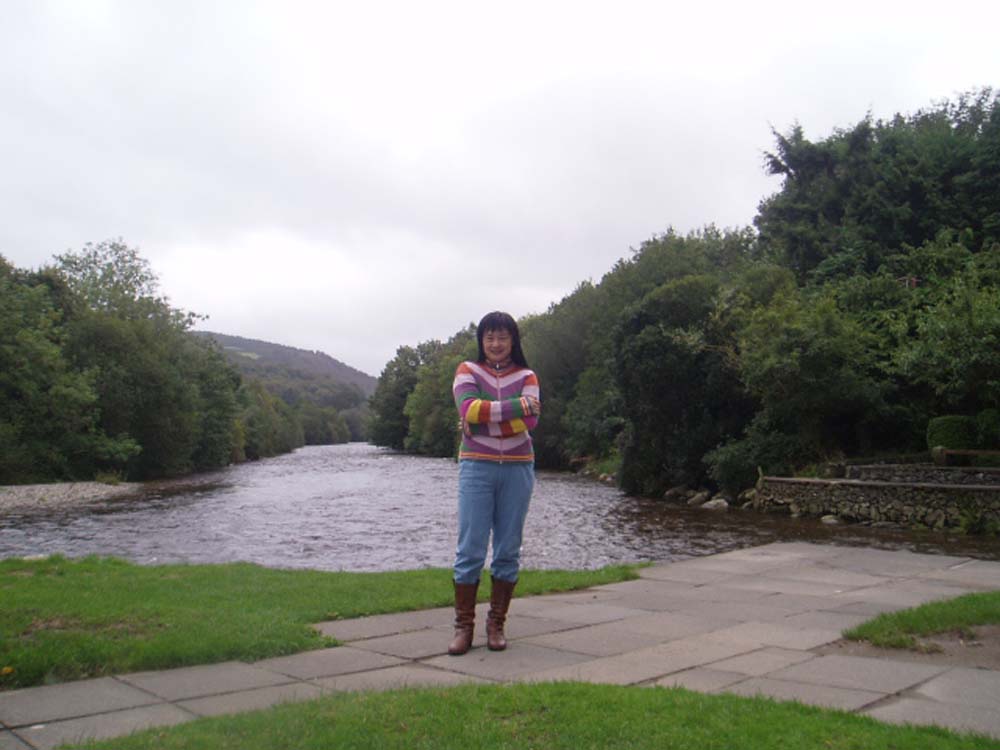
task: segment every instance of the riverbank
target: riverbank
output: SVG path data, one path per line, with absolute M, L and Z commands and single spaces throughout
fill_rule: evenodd
M 101 502 L 139 493 L 144 486 L 140 483 L 128 483 L 110 484 L 91 481 L 22 485 L 0 486 L 0 513 L 30 510 L 49 510 Z

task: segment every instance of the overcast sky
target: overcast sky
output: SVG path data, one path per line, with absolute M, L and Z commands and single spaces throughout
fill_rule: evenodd
M 762 152 L 772 147 L 771 127 L 785 133 L 797 120 L 814 140 L 864 118 L 907 113 L 975 87 L 1000 84 L 1000 4 L 979 2 L 647 2 L 328 2 L 0 0 L 0 253 L 19 268 L 43 265 L 55 254 L 119 236 L 149 259 L 173 305 L 210 316 L 199 328 L 320 350 L 376 376 L 400 345 L 446 337 L 495 308 L 521 315 L 543 312 L 588 278 L 596 281 L 633 247 L 672 226 L 683 233 L 710 223 L 734 228 L 750 223 L 760 200 L 780 186 L 762 171 Z

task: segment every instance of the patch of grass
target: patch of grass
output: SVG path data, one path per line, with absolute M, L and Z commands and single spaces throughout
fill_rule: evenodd
M 863 640 L 882 647 L 893 648 L 922 649 L 917 637 L 953 631 L 966 632 L 974 626 L 1000 623 L 1000 592 L 985 592 L 964 595 L 954 599 L 932 602 L 909 609 L 880 615 L 858 626 L 843 633 L 844 637 L 853 640 Z
M 959 528 L 965 533 L 973 535 L 996 536 L 1000 535 L 1000 522 L 981 511 L 972 509 L 966 509 L 961 512 L 959 524 Z
M 606 474 L 617 477 L 622 465 L 622 458 L 620 454 L 617 450 L 612 450 L 608 455 L 595 460 L 589 463 L 587 469 L 598 476 Z
M 241 715 L 201 720 L 171 728 L 150 730 L 131 737 L 78 746 L 98 750 L 191 750 L 198 747 L 219 750 L 362 748 L 439 749 L 499 748 L 569 750 L 584 748 L 614 748 L 696 750 L 773 750 L 892 748 L 896 750 L 998 750 L 1000 741 L 968 734 L 959 735 L 939 728 L 886 725 L 869 718 L 792 703 L 724 695 L 704 695 L 679 689 L 654 689 L 573 683 L 551 683 L 513 686 L 479 686 L 372 693 L 341 693 L 307 703 L 286 705 Z
M 162 669 L 231 660 L 252 661 L 336 644 L 309 626 L 320 621 L 452 605 L 451 570 L 435 569 L 377 573 L 360 573 L 270 569 L 251 564 L 138 566 L 119 559 L 94 557 L 68 559 L 58 556 L 40 560 L 7 559 L 0 563 L 0 690 L 131 671 Z M 590 571 L 522 571 L 518 596 L 566 590 L 636 578 L 635 566 L 621 565 Z M 480 599 L 489 598 L 488 580 L 480 590 Z

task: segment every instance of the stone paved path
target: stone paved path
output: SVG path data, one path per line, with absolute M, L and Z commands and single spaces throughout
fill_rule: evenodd
M 924 664 L 904 658 L 874 658 L 818 653 L 840 637 L 840 632 L 877 614 L 974 591 L 1000 589 L 1000 563 L 956 557 L 799 543 L 779 543 L 642 569 L 640 579 L 574 593 L 515 599 L 511 607 L 508 650 L 497 654 L 485 649 L 481 634 L 485 611 L 478 612 L 476 647 L 463 657 L 446 656 L 452 613 L 448 608 L 323 623 L 318 628 L 343 642 L 343 646 L 248 664 L 234 662 L 158 672 L 139 673 L 0 693 L 0 750 L 46 748 L 87 737 L 114 737 L 142 728 L 175 724 L 200 717 L 263 708 L 280 702 L 310 699 L 329 691 L 386 689 L 404 686 L 567 680 L 641 686 L 682 686 L 696 691 L 758 694 L 861 713 L 889 722 L 930 724 L 1000 736 L 1000 671 Z

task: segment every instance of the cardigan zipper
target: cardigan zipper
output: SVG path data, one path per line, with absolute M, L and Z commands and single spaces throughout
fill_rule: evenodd
M 499 371 L 495 372 L 497 395 L 497 401 L 501 403 L 501 408 L 502 410 L 501 388 Z M 501 430 L 501 434 L 499 438 L 499 463 L 502 464 L 504 458 L 503 441 L 502 428 Z

